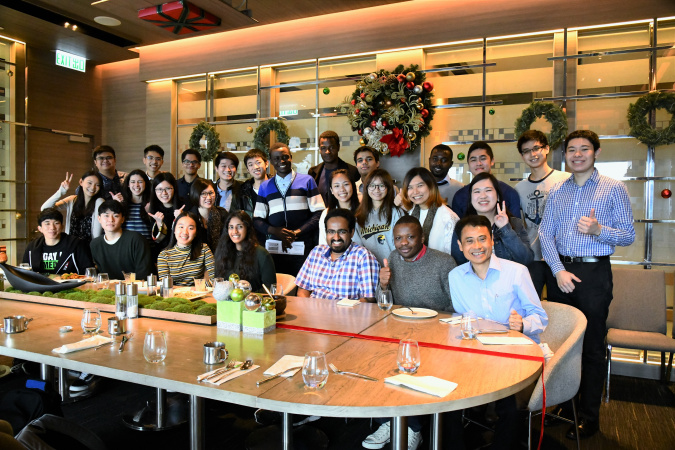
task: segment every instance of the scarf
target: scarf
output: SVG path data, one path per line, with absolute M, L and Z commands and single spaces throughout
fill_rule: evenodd
M 428 245 L 431 230 L 438 207 L 434 205 L 429 208 L 423 224 L 422 225 L 424 236 L 424 242 Z M 411 215 L 419 220 L 420 216 L 420 209 L 419 205 L 414 205 Z

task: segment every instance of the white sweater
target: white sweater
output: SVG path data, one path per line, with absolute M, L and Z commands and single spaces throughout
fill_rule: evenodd
M 51 207 L 55 207 L 59 210 L 66 211 L 64 215 L 65 223 L 65 233 L 70 235 L 70 229 L 71 217 L 75 201 L 77 197 L 75 194 L 62 199 L 61 198 L 68 192 L 61 186 L 58 191 L 41 206 L 41 210 Z M 102 234 L 102 228 L 98 220 L 97 212 L 99 207 L 103 202 L 104 198 L 98 198 L 96 201 L 94 211 L 92 215 L 91 226 L 91 230 L 92 240 Z

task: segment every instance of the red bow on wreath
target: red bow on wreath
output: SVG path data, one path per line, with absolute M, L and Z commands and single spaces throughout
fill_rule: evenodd
M 392 133 L 384 136 L 379 141 L 387 145 L 391 156 L 395 156 L 400 157 L 405 151 L 409 146 L 407 139 L 403 136 L 403 132 L 398 128 L 393 128 Z

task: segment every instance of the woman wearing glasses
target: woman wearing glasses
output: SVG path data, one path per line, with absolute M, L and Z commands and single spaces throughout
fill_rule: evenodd
M 178 208 L 181 207 L 177 194 L 178 190 L 176 181 L 173 175 L 168 172 L 163 172 L 154 177 L 152 183 L 152 192 L 150 200 L 148 204 L 148 215 L 155 220 L 152 230 L 152 234 L 158 243 L 157 248 L 161 249 L 166 247 L 170 239 L 166 239 L 170 235 L 175 216 L 182 211 Z
M 435 178 L 428 169 L 419 167 L 409 170 L 405 175 L 401 192 L 402 207 L 411 215 L 419 220 L 422 226 L 424 235 L 424 243 L 430 248 L 450 254 L 451 252 L 454 228 L 459 218 L 450 208 L 443 204 L 443 200 L 438 190 Z
M 319 244 L 326 244 L 325 218 L 328 212 L 333 209 L 338 208 L 348 209 L 355 214 L 359 205 L 359 201 L 355 184 L 350 178 L 346 169 L 337 169 L 330 173 L 330 194 L 327 198 L 326 206 L 321 215 L 319 221 Z
M 227 210 L 221 207 L 216 204 L 216 192 L 214 184 L 209 180 L 199 178 L 193 182 L 190 192 L 190 200 L 193 207 L 189 210 L 196 214 L 201 220 L 201 225 L 200 230 L 202 241 L 206 243 L 214 254 L 224 226 L 225 219 L 228 213 Z
M 395 191 L 393 181 L 389 173 L 383 169 L 375 169 L 368 174 L 363 182 L 364 192 L 361 203 L 356 212 L 357 227 L 352 241 L 365 247 L 375 255 L 381 267 L 383 266 L 383 260 L 395 249 L 393 235 L 393 229 L 396 221 L 406 213 L 394 205 Z

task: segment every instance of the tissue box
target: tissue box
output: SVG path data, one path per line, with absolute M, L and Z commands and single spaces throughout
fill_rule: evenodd
M 241 331 L 242 327 L 242 313 L 245 309 L 244 302 L 224 301 L 217 301 L 217 327 L 223 329 L 237 331 Z
M 276 310 L 257 312 L 245 310 L 247 311 L 243 311 L 242 326 L 244 333 L 263 334 L 273 330 L 276 328 Z

